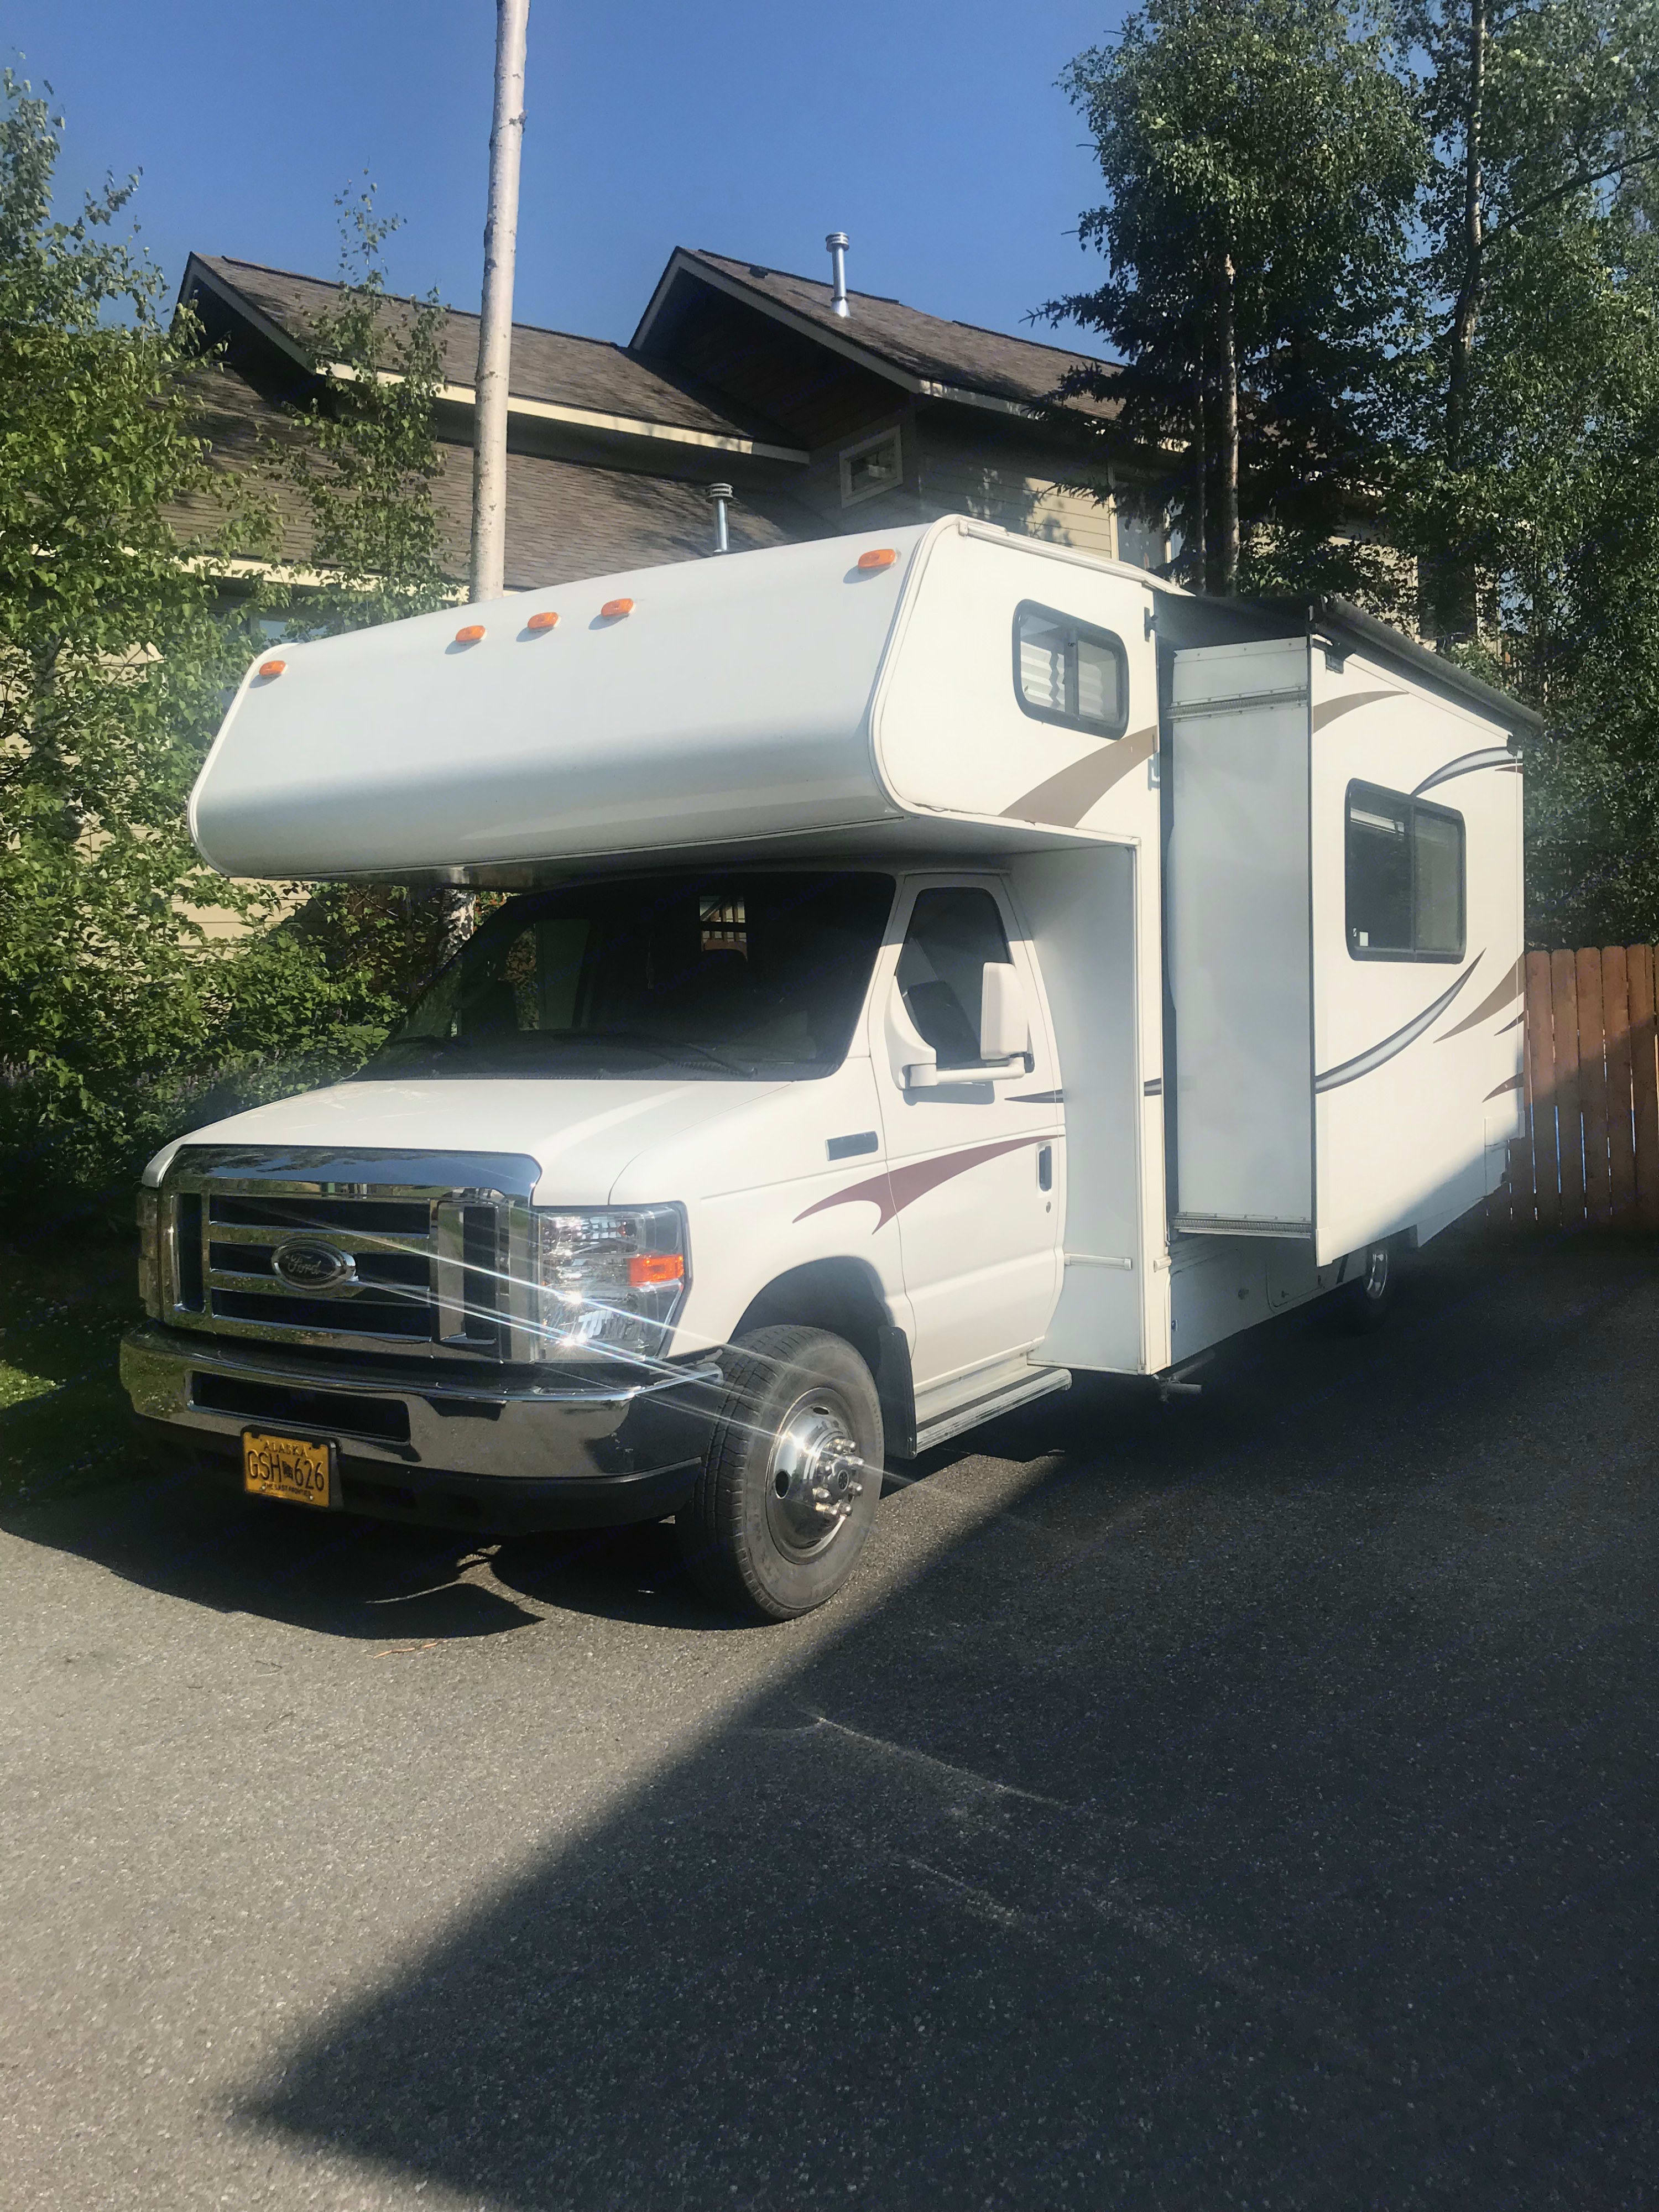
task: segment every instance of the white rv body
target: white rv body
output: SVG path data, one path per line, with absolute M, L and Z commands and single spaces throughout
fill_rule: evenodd
M 458 643 L 454 611 L 292 648 L 244 681 L 196 787 L 191 827 L 206 858 L 236 876 L 464 883 L 514 892 L 690 868 L 868 872 L 891 880 L 891 903 L 846 1053 L 809 1080 L 672 1075 L 356 1082 L 240 1114 L 162 1152 L 147 1172 L 161 1224 L 153 1326 L 127 1356 L 136 1403 L 174 1426 L 234 1439 L 266 1387 L 305 1389 L 313 1430 L 364 1340 L 289 1320 L 246 1289 L 221 1299 L 215 1191 L 372 1194 L 382 1188 L 479 1193 L 532 1224 L 540 1208 L 684 1208 L 690 1282 L 652 1371 L 706 1367 L 758 1315 L 832 1312 L 836 1296 L 866 1296 L 882 1342 L 890 1449 L 913 1451 L 1088 1369 L 1159 1376 L 1225 1335 L 1350 1279 L 1372 1249 L 1422 1242 L 1494 1188 L 1521 1111 L 1521 709 L 1350 610 L 1298 621 L 1194 600 L 1146 574 L 955 518 L 868 544 L 856 537 L 609 577 L 468 609 L 483 636 Z M 994 900 L 1007 947 L 998 1019 L 1024 1024 L 1024 1054 L 939 1066 L 897 971 L 918 900 L 954 889 Z M 380 1346 L 377 1390 L 410 1402 L 412 1444 L 337 1428 L 358 1464 L 501 1471 L 465 1418 L 426 1420 L 441 1390 L 384 1366 L 444 1352 L 505 1370 L 526 1355 L 521 1334 L 483 1355 L 434 1322 L 431 1342 Z M 514 1286 L 502 1328 L 531 1327 Z

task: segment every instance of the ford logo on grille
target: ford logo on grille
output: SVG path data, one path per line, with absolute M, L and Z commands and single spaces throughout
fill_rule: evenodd
M 295 1289 L 313 1292 L 336 1291 L 356 1282 L 355 1257 L 331 1244 L 317 1240 L 295 1239 L 283 1243 L 272 1254 L 272 1271 L 283 1283 Z

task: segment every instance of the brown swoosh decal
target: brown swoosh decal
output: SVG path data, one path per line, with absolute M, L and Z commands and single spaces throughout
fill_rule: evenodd
M 1158 744 L 1158 728 L 1152 726 L 1103 744 L 1025 793 L 1003 811 L 1002 818 L 1034 821 L 1058 826 L 1074 827 L 1109 790 L 1138 765 L 1150 759 Z
M 1522 1077 L 1519 1073 L 1507 1079 L 1486 1095 L 1485 1103 L 1499 1097 L 1508 1092 L 1519 1090 L 1522 1083 Z
M 1310 728 L 1316 732 L 1343 714 L 1364 706 L 1390 699 L 1407 696 L 1405 693 L 1389 688 L 1361 692 L 1322 702 L 1313 708 Z
M 1519 766 L 1508 745 L 1486 748 L 1456 757 L 1437 769 L 1413 787 L 1411 796 L 1420 796 L 1448 781 L 1489 768 L 1502 772 L 1516 769 Z
M 1444 1042 L 1471 1029 L 1510 1005 L 1524 990 L 1524 955 L 1518 957 L 1511 969 L 1487 996 L 1458 1024 L 1443 1033 L 1437 1041 Z
M 1053 1141 L 1053 1136 L 1038 1134 L 988 1143 L 921 1161 L 905 1163 L 854 1184 L 814 1203 L 794 1218 L 799 1222 L 831 1207 L 867 1200 L 878 1206 L 878 1217 L 872 1229 L 872 1235 L 910 1204 L 935 1188 L 987 1160 L 1018 1148 Z

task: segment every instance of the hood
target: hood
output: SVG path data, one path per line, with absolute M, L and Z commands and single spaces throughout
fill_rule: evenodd
M 190 1133 L 157 1154 L 145 1170 L 146 1184 L 160 1182 L 180 1144 L 387 1148 L 529 1155 L 541 1169 L 535 1200 L 541 1204 L 604 1205 L 629 1164 L 655 1145 L 728 1118 L 744 1116 L 787 1085 L 744 1081 L 607 1079 L 346 1083 L 264 1105 Z

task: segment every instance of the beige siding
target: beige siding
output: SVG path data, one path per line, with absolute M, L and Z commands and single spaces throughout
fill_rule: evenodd
M 931 449 L 921 456 L 920 490 L 925 514 L 963 513 L 1023 534 L 1110 558 L 1116 555 L 1115 519 L 1110 499 L 1100 501 L 1057 486 L 1052 475 L 1039 474 L 1041 462 L 1033 455 Z

